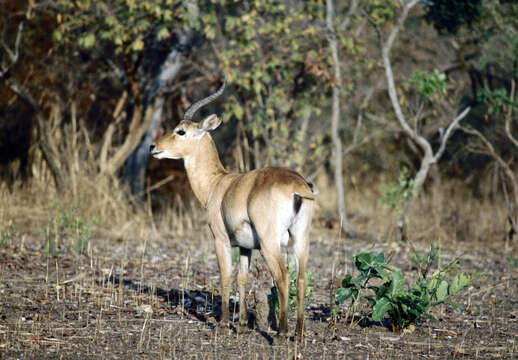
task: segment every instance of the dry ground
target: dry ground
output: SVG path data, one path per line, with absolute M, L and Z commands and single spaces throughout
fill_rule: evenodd
M 330 291 L 352 267 L 350 254 L 371 249 L 392 255 L 391 263 L 408 274 L 413 273 L 411 254 L 406 247 L 396 243 L 374 243 L 368 240 L 340 240 L 336 232 L 318 228 L 313 230 L 310 269 L 313 274 L 314 290 L 306 305 L 306 336 L 303 343 L 297 345 L 292 339 L 280 340 L 269 329 L 253 327 L 255 289 L 270 289 L 271 281 L 260 256 L 255 256 L 249 281 L 250 332 L 237 334 L 234 328 L 223 330 L 215 326 L 214 310 L 218 310 L 218 273 L 215 255 L 206 231 L 203 227 L 187 236 L 178 236 L 160 241 L 147 241 L 92 239 L 87 254 L 75 255 L 71 252 L 49 257 L 45 255 L 37 235 L 24 235 L 0 246 L 0 359 L 81 358 L 266 359 L 425 359 L 468 358 L 473 359 L 518 358 L 518 265 L 512 252 L 504 252 L 501 244 L 459 241 L 443 244 L 443 261 L 449 261 L 462 253 L 461 266 L 468 272 L 477 275 L 472 286 L 455 299 L 466 308 L 463 312 L 440 306 L 432 310 L 437 322 L 427 320 L 420 323 L 412 333 L 396 334 L 381 324 L 371 324 L 363 328 L 341 318 L 334 325 L 329 318 Z M 415 245 L 423 249 L 429 245 L 422 243 Z M 342 308 L 343 315 L 347 310 L 348 304 Z M 290 327 L 294 329 L 292 313 Z

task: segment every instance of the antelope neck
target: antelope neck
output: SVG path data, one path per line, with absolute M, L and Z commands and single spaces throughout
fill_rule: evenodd
M 216 146 L 210 135 L 207 132 L 200 140 L 199 144 L 190 155 L 184 158 L 184 164 L 191 187 L 195 195 L 203 206 L 206 207 L 209 198 L 222 176 L 227 173 L 220 161 Z

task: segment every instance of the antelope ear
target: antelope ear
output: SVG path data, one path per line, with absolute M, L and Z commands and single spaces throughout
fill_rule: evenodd
M 206 117 L 200 124 L 198 128 L 204 132 L 209 131 L 211 131 L 217 128 L 221 123 L 221 119 L 216 116 L 218 115 L 213 114 Z

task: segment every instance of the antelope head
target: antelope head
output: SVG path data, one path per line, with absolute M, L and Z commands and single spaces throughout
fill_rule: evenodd
M 182 159 L 188 157 L 192 149 L 196 149 L 199 142 L 206 133 L 215 129 L 220 125 L 221 119 L 214 114 L 212 114 L 204 119 L 200 124 L 189 120 L 183 120 L 169 133 L 160 138 L 153 144 L 150 147 L 151 154 L 158 159 Z
M 197 110 L 213 101 L 223 93 L 226 86 L 226 77 L 222 86 L 213 94 L 192 104 L 185 112 L 183 120 L 170 132 L 156 140 L 150 147 L 150 151 L 153 156 L 158 159 L 182 159 L 188 157 L 191 151 L 197 148 L 197 145 L 206 133 L 215 129 L 221 124 L 221 119 L 214 114 L 210 115 L 199 123 L 191 121 Z

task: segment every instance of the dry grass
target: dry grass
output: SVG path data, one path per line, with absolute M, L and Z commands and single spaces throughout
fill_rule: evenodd
M 412 241 L 431 243 L 436 242 L 468 242 L 491 241 L 503 246 L 505 241 L 507 214 L 503 198 L 498 194 L 487 194 L 477 198 L 464 184 L 451 180 L 444 182 L 438 190 L 428 189 L 422 195 L 407 215 L 409 236 Z M 360 186 L 351 181 L 346 194 L 348 219 L 360 237 L 376 241 L 394 240 L 396 237 L 395 230 L 396 217 L 381 203 L 380 185 L 387 182 L 387 179 L 367 180 Z M 316 216 L 327 219 L 333 218 L 336 207 L 334 191 L 330 179 L 317 179 L 320 192 L 318 202 L 320 212 Z M 336 219 L 332 228 L 336 228 L 340 221 Z
M 0 235 L 16 225 L 16 232 L 6 237 L 0 248 L 0 358 L 190 358 L 194 359 L 217 358 L 269 359 L 306 358 L 487 358 L 513 358 L 517 355 L 518 328 L 515 299 L 517 295 L 517 269 L 503 259 L 516 253 L 503 250 L 504 209 L 495 202 L 479 200 L 462 191 L 453 183 L 443 185 L 438 198 L 422 197 L 409 217 L 412 240 L 421 250 L 437 239 L 443 243 L 445 256 L 450 260 L 463 252 L 462 265 L 466 271 L 484 273 L 470 289 L 457 300 L 467 308 L 463 314 L 446 308 L 437 309 L 434 315 L 442 320 L 437 323 L 425 321 L 411 334 L 394 334 L 378 324 L 366 328 L 350 327 L 341 321 L 333 325 L 329 320 L 330 291 L 351 268 L 350 254 L 372 248 L 392 254 L 392 263 L 405 271 L 411 270 L 411 254 L 406 245 L 393 242 L 390 237 L 393 219 L 378 201 L 378 187 L 353 188 L 347 193 L 351 220 L 361 235 L 360 239 L 340 239 L 337 230 L 325 230 L 315 224 L 310 270 L 314 274 L 315 284 L 313 295 L 307 304 L 306 337 L 302 344 L 275 339 L 269 329 L 261 329 L 238 335 L 234 329 L 224 330 L 215 327 L 219 301 L 218 293 L 219 279 L 216 259 L 202 210 L 193 203 L 186 204 L 178 197 L 169 204 L 157 207 L 147 202 L 138 205 L 128 199 L 125 189 L 115 180 L 100 182 L 86 176 L 78 178 L 76 190 L 58 194 L 46 183 L 36 180 L 10 191 L 6 186 L 0 186 Z M 56 213 L 55 200 L 66 211 L 76 207 L 76 215 L 86 220 L 97 216 L 87 252 L 68 251 L 48 256 L 41 230 Z M 256 288 L 269 289 L 271 280 L 260 257 L 254 257 L 249 283 L 251 317 L 254 310 L 253 294 Z M 319 187 L 324 194 L 331 190 Z
M 151 201 L 137 201 L 129 196 L 126 188 L 116 179 L 101 178 L 93 181 L 93 177 L 83 176 L 78 183 L 77 191 L 73 194 L 72 190 L 57 194 L 54 187 L 45 182 L 34 180 L 10 190 L 5 184 L 0 184 L 0 201 L 2 205 L 0 209 L 0 232 L 5 232 L 9 226 L 14 225 L 28 235 L 38 237 L 41 230 L 48 221 L 58 214 L 57 206 L 65 212 L 74 211 L 74 215 L 85 221 L 95 219 L 92 230 L 96 235 L 111 239 L 129 239 L 138 241 L 145 238 L 150 240 L 167 238 L 176 235 L 183 235 L 194 227 L 195 223 L 204 221 L 203 213 L 194 201 L 187 203 L 177 196 L 173 204 L 165 202 L 165 206 L 161 206 L 160 211 L 154 214 Z

